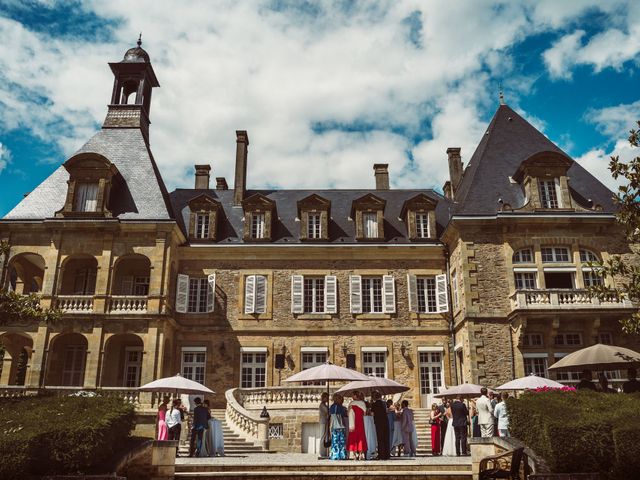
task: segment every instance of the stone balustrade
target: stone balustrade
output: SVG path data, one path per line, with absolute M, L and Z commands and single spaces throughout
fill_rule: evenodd
M 265 450 L 269 450 L 269 439 L 268 435 L 269 429 L 269 418 L 261 418 L 259 413 L 251 412 L 244 408 L 240 400 L 241 396 L 240 389 L 232 389 L 226 391 L 225 395 L 227 403 L 225 416 L 227 424 L 235 433 L 261 447 Z
M 140 392 L 135 388 L 113 387 L 105 387 L 90 389 L 74 386 L 47 386 L 38 388 L 34 387 L 6 385 L 0 385 L 0 398 L 15 398 L 46 393 L 53 394 L 56 396 L 84 395 L 89 396 L 104 396 L 120 398 L 125 402 L 138 406 L 140 403 Z
M 318 386 L 292 386 L 288 387 L 275 387 L 247 389 L 236 389 L 236 397 L 242 406 L 249 410 L 261 410 L 265 406 L 268 408 L 317 408 L 319 404 L 322 392 L 326 391 L 326 387 Z
M 148 296 L 111 296 L 109 299 L 109 313 L 118 314 L 143 314 L 147 313 L 148 305 Z
M 544 289 L 536 290 L 532 289 L 530 290 L 518 290 L 510 296 L 512 309 L 565 309 L 588 308 L 632 308 L 632 303 L 627 299 L 619 299 L 612 295 L 608 300 L 601 300 L 590 295 L 588 291 L 584 289 Z
M 57 295 L 57 307 L 65 313 L 92 313 L 94 309 L 94 295 Z

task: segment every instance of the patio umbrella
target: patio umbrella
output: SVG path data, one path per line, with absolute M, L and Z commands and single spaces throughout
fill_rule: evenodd
M 370 395 L 372 391 L 376 390 L 380 392 L 381 395 L 387 395 L 404 392 L 410 390 L 410 387 L 401 384 L 392 380 L 385 378 L 371 377 L 367 380 L 359 381 L 353 381 L 336 391 L 346 396 L 351 396 L 355 391 L 359 391 L 366 395 Z
M 146 384 L 138 388 L 139 391 L 150 392 L 158 392 L 175 393 L 177 396 L 178 393 L 193 394 L 214 394 L 215 392 L 199 383 L 184 377 L 177 373 L 175 376 L 162 378 Z
M 465 383 L 460 385 L 450 387 L 444 391 L 434 395 L 434 397 L 440 398 L 445 397 L 455 397 L 472 398 L 479 397 L 481 393 L 482 386 L 474 384 Z
M 611 345 L 598 344 L 582 349 L 567 355 L 560 360 L 549 367 L 549 370 L 564 371 L 572 371 L 584 369 L 595 370 L 616 370 L 624 368 L 636 367 L 640 365 L 640 354 L 632 350 L 625 348 Z
M 520 390 L 535 389 L 541 387 L 562 388 L 564 385 L 553 380 L 531 374 L 527 376 L 516 379 L 506 383 L 496 388 L 496 390 Z
M 331 362 L 326 362 L 326 363 L 304 370 L 284 380 L 284 382 L 320 382 L 368 380 L 372 378 L 354 370 L 332 364 Z

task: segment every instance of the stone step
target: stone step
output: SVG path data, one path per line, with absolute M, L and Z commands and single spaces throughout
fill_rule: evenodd
M 191 473 L 176 472 L 174 478 L 184 480 L 200 480 L 219 479 L 250 480 L 276 479 L 281 480 L 296 480 L 300 479 L 313 480 L 387 480 L 391 478 L 397 480 L 447 480 L 472 480 L 472 474 L 468 472 L 450 471 L 428 472 L 420 472 L 397 470 L 392 472 L 375 470 L 361 471 L 343 470 L 339 472 L 315 472 L 291 470 L 277 472 L 271 471 L 237 472 L 220 472 L 216 471 Z
M 317 462 L 314 456 L 308 465 L 298 463 L 290 465 L 283 461 L 270 463 L 259 462 L 254 465 L 250 462 L 239 464 L 226 463 L 235 459 L 228 455 L 222 459 L 206 459 L 183 460 L 176 464 L 176 472 L 185 473 L 205 473 L 213 471 L 220 472 L 277 472 L 293 469 L 299 472 L 333 472 L 346 470 L 364 472 L 371 470 L 393 472 L 397 470 L 417 472 L 431 472 L 452 471 L 466 473 L 471 473 L 471 463 L 442 463 L 440 458 L 433 460 L 439 463 L 422 464 L 416 461 L 421 459 L 393 459 L 386 461 L 371 461 L 357 462 L 353 460 L 345 461 L 333 461 L 325 460 Z M 264 458 L 269 459 L 270 454 Z

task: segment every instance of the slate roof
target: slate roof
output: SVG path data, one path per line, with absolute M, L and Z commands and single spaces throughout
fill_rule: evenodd
M 510 204 L 513 209 L 521 208 L 525 202 L 524 192 L 520 184 L 511 182 L 510 176 L 514 175 L 520 164 L 533 154 L 544 151 L 558 152 L 570 158 L 567 154 L 507 105 L 500 105 L 474 153 L 465 169 L 462 180 L 454 196 L 455 200 L 454 215 L 494 215 L 500 211 L 501 205 L 497 200 L 501 198 L 504 204 Z M 568 170 L 569 183 L 573 200 L 584 207 L 591 208 L 593 204 L 600 204 L 604 211 L 595 213 L 614 213 L 613 193 L 576 161 Z
M 124 220 L 165 220 L 173 217 L 167 191 L 157 166 L 140 130 L 132 128 L 119 128 L 117 129 L 103 129 L 98 132 L 73 155 L 88 152 L 101 154 L 108 159 L 117 167 L 119 174 L 114 180 L 109 207 L 115 217 Z M 4 217 L 4 219 L 21 220 L 52 218 L 63 206 L 66 198 L 68 173 L 62 165 L 45 180 Z
M 404 202 L 422 192 L 437 201 L 436 211 L 438 236 L 441 234 L 449 219 L 450 201 L 434 190 L 368 190 L 250 190 L 246 192 L 245 199 L 258 192 L 276 202 L 278 218 L 274 226 L 272 243 L 301 243 L 299 236 L 300 230 L 300 222 L 296 221 L 298 201 L 314 193 L 331 202 L 331 218 L 329 226 L 329 243 L 342 244 L 364 243 L 356 241 L 354 221 L 349 220 L 353 200 L 357 199 L 370 192 L 386 201 L 384 230 L 385 234 L 384 243 L 401 244 L 416 243 L 409 240 L 405 221 L 398 218 Z M 233 205 L 233 190 L 211 190 L 177 189 L 170 196 L 177 222 L 184 231 L 189 219 L 188 201 L 202 194 L 206 193 L 221 203 L 226 217 L 218 230 L 218 243 L 228 244 L 233 243 L 243 243 L 243 208 Z M 430 242 L 438 242 L 437 238 Z

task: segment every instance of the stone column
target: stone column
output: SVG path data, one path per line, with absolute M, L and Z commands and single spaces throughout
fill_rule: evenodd
M 94 304 L 94 313 L 106 313 L 106 299 L 108 295 L 110 295 L 111 268 L 112 262 L 113 238 L 113 234 L 105 234 L 103 244 L 102 252 L 101 256 L 97 259 L 98 263 L 98 268 L 96 278 L 96 282 Z
M 154 326 L 155 327 L 149 327 L 144 340 L 144 342 L 141 377 L 140 384 L 143 385 L 154 380 L 156 376 L 156 363 L 159 344 L 158 343 L 159 339 L 158 328 Z M 152 402 L 152 394 L 140 392 L 139 400 L 142 405 L 151 406 Z
M 31 367 L 26 380 L 25 384 L 30 387 L 36 388 L 44 385 L 45 375 L 45 354 L 48 348 L 49 334 L 49 327 L 46 325 L 41 325 L 38 329 L 37 333 L 33 342 L 33 349 L 31 359 Z
M 178 441 L 154 441 L 152 448 L 152 471 L 151 480 L 173 480 L 175 475 L 175 459 L 178 446 Z
M 99 367 L 99 363 L 100 356 L 103 346 L 103 329 L 102 325 L 93 326 L 93 330 L 91 334 L 87 335 L 88 345 L 88 349 L 85 367 L 84 388 L 90 388 L 92 389 L 97 387 L 97 380 L 100 376 Z
M 9 385 L 10 381 L 11 371 L 12 369 L 13 357 L 10 351 L 5 347 L 4 355 L 2 361 L 2 370 L 0 374 L 0 385 Z

